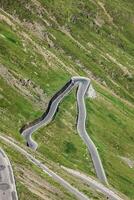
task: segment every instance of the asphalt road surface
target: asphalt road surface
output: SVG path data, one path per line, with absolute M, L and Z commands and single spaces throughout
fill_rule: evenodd
M 12 169 L 10 162 L 8 158 L 2 149 L 0 149 L 0 200 L 18 200 L 18 198 L 16 190 L 15 182 Z
M 4 136 L 0 135 L 0 139 L 2 140 L 13 147 L 23 155 L 31 162 L 43 170 L 43 172 L 47 174 L 51 177 L 56 181 L 58 182 L 70 192 L 75 195 L 77 199 L 82 200 L 89 200 L 89 198 L 77 189 L 71 185 L 65 180 L 58 175 L 47 167 L 34 157 L 26 151 L 23 149 L 18 145 L 13 142 L 11 138 L 8 138 Z M 116 193 L 116 192 L 111 190 L 111 188 L 109 188 L 97 181 L 86 175 L 75 170 L 69 169 L 63 166 L 60 167 L 62 168 L 67 171 L 67 172 L 72 174 L 72 175 L 80 178 L 87 184 L 92 188 L 96 190 L 98 193 L 98 191 L 102 193 L 107 197 L 112 200 L 122 200 Z
M 13 142 L 12 143 L 11 139 L 5 138 L 5 137 L 0 135 L 0 139 L 11 145 L 18 151 L 22 154 L 31 162 L 38 167 L 41 168 L 43 172 L 47 174 L 60 184 L 76 197 L 77 199 L 82 200 L 89 200 L 89 198 L 84 194 L 77 189 L 61 177 L 51 170 L 45 165 L 40 162 L 40 161 L 35 158 L 30 154 L 19 146 Z M 0 199 L 1 200 L 17 200 L 15 199 L 10 199 L 6 198 L 4 199 Z
M 123 200 L 117 193 L 110 188 L 109 188 L 102 184 L 97 182 L 97 181 L 90 177 L 86 175 L 85 174 L 75 170 L 67 168 L 63 166 L 61 166 L 62 168 L 74 176 L 75 176 L 81 179 L 92 188 L 99 191 L 101 193 L 105 195 L 108 199 L 113 200 Z
M 31 137 L 33 132 L 34 132 L 42 126 L 43 126 L 51 122 L 55 116 L 56 113 L 58 109 L 58 107 L 60 103 L 66 95 L 68 95 L 71 90 L 75 87 L 77 87 L 77 103 L 78 107 L 77 122 L 77 130 L 80 136 L 86 145 L 91 156 L 97 176 L 100 180 L 102 182 L 108 185 L 108 183 L 102 163 L 99 154 L 95 145 L 92 140 L 87 133 L 85 125 L 86 117 L 85 97 L 87 96 L 91 98 L 95 98 L 96 96 L 95 90 L 92 87 L 90 79 L 83 77 L 72 77 L 52 98 L 49 103 L 47 109 L 43 115 L 41 117 L 34 121 L 26 125 L 21 128 L 20 133 L 25 137 L 28 146 L 34 149 L 36 149 L 38 145 Z

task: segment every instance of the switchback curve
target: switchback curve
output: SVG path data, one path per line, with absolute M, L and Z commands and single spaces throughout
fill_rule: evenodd
M 38 144 L 32 139 L 32 133 L 44 125 L 46 125 L 51 122 L 55 115 L 57 111 L 58 107 L 60 103 L 66 95 L 68 95 L 71 90 L 76 86 L 77 88 L 77 103 L 78 107 L 77 124 L 77 130 L 80 136 L 86 145 L 91 156 L 95 169 L 97 176 L 100 180 L 106 184 L 108 184 L 108 183 L 102 163 L 99 154 L 95 145 L 89 136 L 86 130 L 85 124 L 86 118 L 86 111 L 85 102 L 84 100 L 85 96 L 92 98 L 96 97 L 95 91 L 92 86 L 91 83 L 90 79 L 83 77 L 77 76 L 79 77 L 72 77 L 57 93 L 53 96 L 49 102 L 47 109 L 43 115 L 39 118 L 28 124 L 23 126 L 20 130 L 20 132 L 26 140 L 28 146 L 34 149 L 38 148 Z

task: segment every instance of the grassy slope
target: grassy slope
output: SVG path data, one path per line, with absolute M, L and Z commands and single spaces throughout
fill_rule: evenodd
M 1 1 L 2 8 L 8 13 L 1 11 L 2 18 L 0 25 L 0 61 L 2 65 L 8 69 L 10 74 L 18 80 L 21 78 L 31 80 L 43 90 L 47 97 L 45 101 L 44 108 L 46 108 L 49 99 L 57 89 L 61 87 L 72 75 L 78 74 L 93 77 L 94 81 L 94 86 L 98 92 L 98 99 L 94 101 L 86 100 L 88 112 L 87 123 L 87 128 L 101 155 L 110 184 L 130 198 L 134 198 L 133 184 L 134 180 L 133 170 L 118 157 L 123 156 L 132 159 L 134 152 L 133 145 L 134 141 L 133 134 L 134 127 L 132 121 L 134 114 L 133 108 L 131 105 L 133 101 L 133 57 L 134 53 L 133 36 L 133 27 L 131 23 L 134 17 L 132 7 L 133 1 L 93 1 L 75 1 L 75 5 L 73 1 L 46 1 L 40 0 L 42 7 L 34 1 L 17 1 Z M 73 92 L 61 105 L 60 111 L 55 120 L 51 124 L 38 131 L 34 136 L 39 143 L 38 152 L 50 160 L 72 168 L 81 170 L 91 175 L 95 175 L 90 158 L 84 145 L 78 136 L 75 130 L 76 103 L 74 93 Z M 0 111 L 1 115 L 0 126 L 0 130 L 8 135 L 12 136 L 17 140 L 23 143 L 18 131 L 22 124 L 35 118 L 43 112 L 38 106 L 42 102 L 41 98 L 37 94 L 33 94 L 28 87 L 27 89 L 38 103 L 26 95 L 16 87 L 15 83 L 10 80 L 7 83 L 7 77 L 2 76 L 0 80 Z M 48 25 L 43 20 L 47 20 Z M 7 14 L 11 14 L 13 18 Z M 23 87 L 20 82 L 21 89 Z

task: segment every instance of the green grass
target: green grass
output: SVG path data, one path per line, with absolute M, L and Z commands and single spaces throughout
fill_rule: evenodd
M 33 199 L 35 200 L 36 199 L 42 200 L 42 198 L 37 195 L 36 196 L 36 191 L 35 189 L 35 194 L 32 190 L 32 185 L 31 187 L 27 187 L 27 184 L 20 179 L 25 178 L 23 179 L 29 182 L 30 182 L 30 177 L 25 177 L 25 173 L 24 175 L 25 170 L 27 170 L 31 171 L 31 172 L 35 178 L 33 182 L 33 185 L 37 184 L 36 185 L 39 192 L 39 187 L 41 187 L 43 191 L 43 189 L 41 185 L 39 185 L 39 184 L 36 177 L 39 177 L 42 182 L 44 178 L 45 182 L 46 181 L 47 186 L 46 188 L 44 184 L 44 189 L 46 193 L 46 196 L 48 196 L 53 199 L 66 198 L 67 200 L 74 199 L 75 199 L 75 197 L 67 192 L 63 187 L 51 178 L 41 170 L 30 162 L 21 154 L 12 147 L 8 145 L 7 145 L 2 141 L 1 140 L 0 144 L 9 158 L 12 164 L 12 165 L 14 172 L 16 182 L 18 197 L 23 200 L 27 196 L 30 200 Z M 56 188 L 60 190 L 62 193 L 62 195 L 61 195 L 57 193 L 56 192 Z M 51 188 L 48 188 L 53 186 L 55 190 L 55 191 L 51 192 Z M 18 157 L 21 157 L 21 159 L 18 159 Z M 40 194 L 41 196 L 41 191 Z M 24 169 L 24 173 L 23 171 Z
M 20 23 L 15 23 L 13 27 L 8 25 L 8 23 L 1 19 L 0 28 L 0 62 L 18 81 L 20 78 L 29 79 L 43 90 L 46 96 L 44 109 L 35 106 L 35 102 L 23 93 L 17 90 L 14 84 L 12 85 L 1 77 L 0 80 L 0 131 L 24 144 L 23 140 L 19 133 L 20 126 L 25 123 L 33 120 L 41 115 L 44 111 L 51 96 L 72 76 L 77 74 L 90 77 L 87 70 L 91 73 L 96 80 L 92 82 L 99 95 L 96 100 L 86 100 L 87 112 L 87 120 L 86 125 L 89 134 L 98 148 L 100 154 L 110 183 L 116 189 L 125 194 L 132 200 L 134 197 L 133 185 L 134 179 L 133 170 L 121 160 L 119 156 L 127 157 L 133 160 L 134 150 L 133 146 L 134 142 L 133 132 L 134 128 L 133 124 L 134 110 L 131 105 L 134 99 L 133 78 L 134 73 L 133 68 L 134 63 L 133 58 L 134 46 L 133 27 L 131 22 L 134 16 L 132 7 L 133 1 L 109 1 L 102 1 L 107 12 L 106 14 L 96 1 L 92 2 L 85 1 L 54 1 L 40 0 L 41 5 L 49 12 L 41 12 L 37 5 L 28 0 L 21 1 L 18 0 L 14 1 L 1 1 L 0 4 L 3 9 L 14 17 L 19 19 Z M 38 151 L 43 157 L 56 164 L 60 164 L 68 167 L 80 170 L 88 174 L 95 176 L 95 174 L 90 157 L 85 146 L 76 132 L 76 105 L 75 92 L 73 91 L 61 104 L 58 114 L 53 122 L 37 131 L 34 136 L 39 145 Z M 47 32 L 49 38 L 53 41 L 55 47 L 49 47 L 46 37 L 42 39 L 31 29 L 25 26 L 24 21 L 32 23 L 36 23 L 42 25 L 44 36 Z M 33 194 L 19 181 L 17 187 L 20 188 L 20 199 L 25 199 L 24 189 L 26 189 L 29 196 L 33 199 L 40 199 Z M 75 40 L 79 42 L 86 49 L 80 48 L 78 44 L 61 31 L 61 26 L 68 30 Z M 104 21 L 103 27 L 98 27 L 94 22 L 97 16 Z M 18 165 L 18 155 L 17 153 L 14 165 Z M 126 68 L 130 74 L 124 72 L 121 66 Z M 114 21 L 110 22 L 107 15 L 108 13 Z M 116 62 L 109 59 L 107 54 L 114 58 Z M 96 83 L 97 80 L 100 84 L 106 84 L 105 88 Z M 26 33 L 32 40 L 27 39 L 23 33 Z M 45 24 L 44 19 L 50 23 L 50 27 Z M 51 55 L 52 52 L 61 62 Z M 35 168 L 28 163 L 27 167 Z M 7 149 L 9 156 L 13 154 Z M 56 22 L 49 17 L 54 17 Z M 1 10 L 1 14 L 7 17 Z M 81 67 L 77 64 L 79 60 Z M 117 95 L 112 95 L 111 91 Z M 29 9 L 25 6 L 30 5 Z M 11 157 L 13 160 L 14 154 Z M 61 63 L 62 61 L 66 67 Z M 15 22 L 10 18 L 13 23 Z

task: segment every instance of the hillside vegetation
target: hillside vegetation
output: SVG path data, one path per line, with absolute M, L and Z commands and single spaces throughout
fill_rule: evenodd
M 134 117 L 134 81 L 133 77 L 134 73 L 134 4 L 133 0 L 78 0 L 74 1 L 70 0 L 1 0 L 0 3 L 0 134 L 10 137 L 25 149 L 25 142 L 18 132 L 22 125 L 33 120 L 41 115 L 45 110 L 50 99 L 55 92 L 59 89 L 73 76 L 79 75 L 91 78 L 94 87 L 97 92 L 97 99 L 94 100 L 86 99 L 87 113 L 87 130 L 98 149 L 110 184 L 113 187 L 122 195 L 124 199 L 134 199 L 134 125 L 133 121 Z M 65 98 L 61 105 L 58 113 L 55 119 L 52 123 L 36 132 L 33 137 L 38 142 L 39 146 L 36 152 L 29 150 L 31 154 L 35 155 L 56 172 L 93 199 L 105 199 L 104 197 L 89 188 L 74 177 L 70 176 L 65 171 L 60 169 L 60 165 L 77 170 L 81 171 L 96 178 L 94 169 L 90 157 L 84 144 L 76 131 L 76 117 L 77 109 L 75 91 Z M 72 195 L 61 186 L 39 170 L 24 158 L 12 147 L 0 140 L 0 144 L 6 152 L 13 164 L 17 185 L 17 189 L 20 200 L 67 199 L 76 199 Z M 27 175 L 31 172 L 31 176 Z

